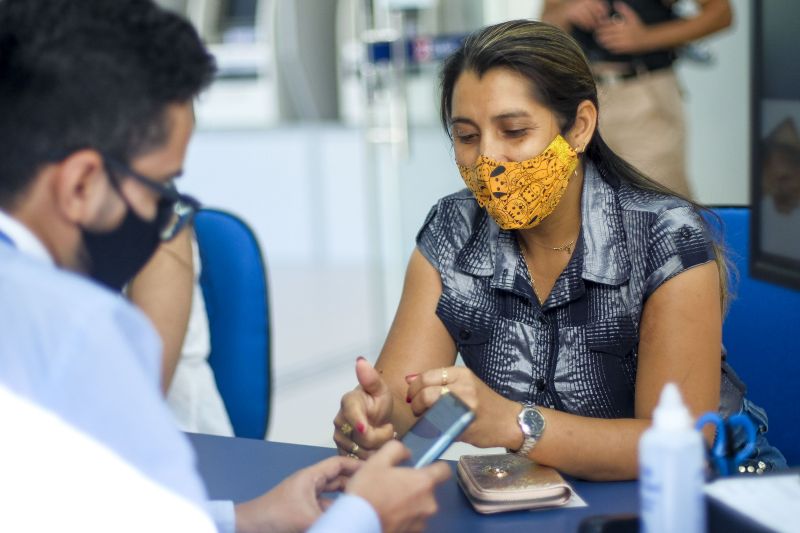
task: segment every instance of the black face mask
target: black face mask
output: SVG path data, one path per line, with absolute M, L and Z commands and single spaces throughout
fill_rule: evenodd
M 88 271 L 90 277 L 115 291 L 120 291 L 144 266 L 153 255 L 161 242 L 160 234 L 166 222 L 173 212 L 173 202 L 163 200 L 158 203 L 156 217 L 151 221 L 144 220 L 128 205 L 127 214 L 122 222 L 116 229 L 103 233 L 82 229 L 82 237 L 88 260 Z

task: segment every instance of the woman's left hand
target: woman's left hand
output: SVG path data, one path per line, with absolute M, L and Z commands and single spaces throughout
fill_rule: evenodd
M 409 384 L 406 400 L 410 405 L 415 416 L 420 416 L 445 393 L 452 392 L 456 395 L 475 412 L 476 417 L 474 421 L 461 436 L 459 440 L 480 447 L 503 447 L 515 449 L 521 445 L 522 437 L 516 418 L 521 408 L 519 404 L 503 397 L 494 391 L 467 368 L 454 366 L 429 370 L 419 374 L 406 376 L 406 380 Z

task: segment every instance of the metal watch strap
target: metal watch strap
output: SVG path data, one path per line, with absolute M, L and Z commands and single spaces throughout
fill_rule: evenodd
M 538 439 L 529 436 L 525 436 L 523 442 L 522 446 L 515 452 L 516 454 L 527 458 L 530 452 L 534 447 L 538 441 Z

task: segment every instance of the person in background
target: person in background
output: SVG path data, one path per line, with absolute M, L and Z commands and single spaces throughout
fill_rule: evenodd
M 0 5 L 0 325 L 0 383 L 18 396 L 50 411 L 113 452 L 152 481 L 213 515 L 219 531 L 365 531 L 419 530 L 436 508 L 433 488 L 449 476 L 449 468 L 441 463 L 419 470 L 393 466 L 408 457 L 408 451 L 394 441 L 365 463 L 346 457 L 333 457 L 295 473 L 266 494 L 234 506 L 232 502 L 208 502 L 187 438 L 177 430 L 159 390 L 161 343 L 149 320 L 118 293 L 97 284 L 118 287 L 140 270 L 162 241 L 174 239 L 198 208 L 197 202 L 175 189 L 194 124 L 192 101 L 211 81 L 216 67 L 191 25 L 145 0 L 1 0 Z M 324 492 L 345 491 L 332 505 L 322 497 Z M 128 509 L 137 513 L 137 501 L 131 500 Z M 49 502 L 37 501 L 45 513 Z
M 698 0 L 698 15 L 688 18 L 679 18 L 673 12 L 676 0 L 545 0 L 541 19 L 567 31 L 577 40 L 589 61 L 598 84 L 598 98 L 603 111 L 599 117 L 599 126 L 609 147 L 645 174 L 685 197 L 690 197 L 691 189 L 686 168 L 686 130 L 681 89 L 672 67 L 680 47 L 729 27 L 732 22 L 732 12 L 729 0 Z
M 759 430 L 756 448 L 745 465 L 761 471 L 786 467 L 785 458 L 766 440 L 767 420 L 764 411 L 744 397 L 745 387 L 725 360 L 720 338 L 728 288 L 724 257 L 701 215 L 701 208 L 644 176 L 610 149 L 596 126 L 599 112 L 595 81 L 581 48 L 568 34 L 549 24 L 531 21 L 510 21 L 473 32 L 442 67 L 441 121 L 452 141 L 455 163 L 468 189 L 444 197 L 432 208 L 417 237 L 396 316 L 375 368 L 362 360 L 355 369 L 360 386 L 343 396 L 333 437 L 342 455 L 355 449 L 364 458 L 397 433 L 402 433 L 444 393 L 454 392 L 476 412 L 476 418 L 460 439 L 478 447 L 503 447 L 574 476 L 596 480 L 633 479 L 638 475 L 637 446 L 666 383 L 675 382 L 693 415 L 719 410 L 723 416 L 744 412 Z M 738 434 L 734 446 L 744 446 L 746 436 Z M 459 353 L 467 367 L 454 366 Z
M 208 360 L 211 348 L 209 327 L 204 298 L 199 282 L 201 263 L 196 239 L 191 228 L 186 228 L 171 241 L 162 244 L 145 266 L 126 287 L 127 296 L 151 319 L 163 342 L 162 389 L 179 428 L 183 431 L 233 437 L 233 429 Z

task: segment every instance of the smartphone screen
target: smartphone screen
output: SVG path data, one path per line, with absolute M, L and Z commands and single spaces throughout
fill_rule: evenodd
M 456 396 L 452 392 L 443 395 L 435 402 L 411 428 L 402 439 L 402 443 L 411 451 L 411 457 L 405 464 L 418 468 L 428 465 L 440 457 L 450 445 L 469 425 L 475 418 L 474 413 Z

